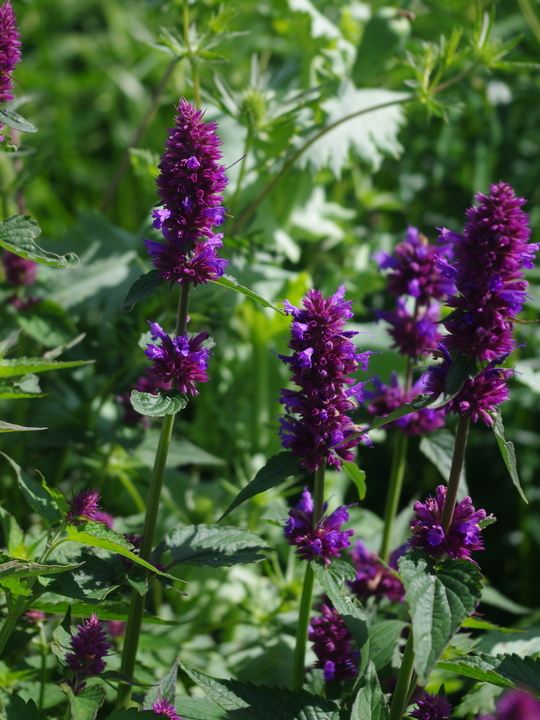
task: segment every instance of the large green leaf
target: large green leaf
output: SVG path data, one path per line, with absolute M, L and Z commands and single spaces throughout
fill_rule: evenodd
M 19 695 L 11 695 L 6 703 L 5 712 L 5 720 L 40 720 L 41 716 L 35 703 L 31 698 L 27 703 Z
M 42 601 L 38 600 L 32 604 L 33 609 L 41 610 L 43 612 L 58 615 L 65 614 L 70 606 L 73 616 L 78 617 L 88 618 L 90 614 L 96 612 L 95 604 L 80 602 L 70 602 L 59 600 L 56 602 Z M 99 616 L 101 620 L 116 620 L 127 621 L 129 612 L 129 603 L 108 602 L 100 605 L 99 612 Z M 142 618 L 144 623 L 160 625 L 177 625 L 177 620 L 163 620 L 150 614 L 146 610 Z
M 106 691 L 104 687 L 100 685 L 93 685 L 86 687 L 75 695 L 72 689 L 63 684 L 63 688 L 67 690 L 70 706 L 72 720 L 95 720 L 96 716 L 106 697 Z
M 231 511 L 248 499 L 278 485 L 288 477 L 297 474 L 300 469 L 300 459 L 295 457 L 288 451 L 284 451 L 270 458 L 265 465 L 257 473 L 254 479 L 245 487 L 240 492 L 221 517 L 218 522 L 228 515 Z
M 84 551 L 72 560 L 81 561 L 81 565 L 70 572 L 58 574 L 50 578 L 40 577 L 40 584 L 50 593 L 79 601 L 86 604 L 87 608 L 93 605 L 91 612 L 96 612 L 95 604 L 102 603 L 110 594 L 115 592 L 122 583 L 118 576 L 117 568 L 110 561 Z M 69 607 L 59 606 L 59 611 L 63 608 L 66 613 Z M 87 609 L 85 615 L 89 614 Z
M 387 720 L 388 716 L 388 711 L 385 700 L 384 695 L 381 690 L 375 669 L 374 664 L 370 662 L 365 673 L 363 686 L 359 690 L 351 711 L 350 720 Z
M 147 692 L 144 699 L 143 706 L 147 708 L 151 707 L 152 703 L 159 701 L 161 699 L 167 700 L 169 704 L 174 705 L 176 694 L 176 690 L 178 671 L 178 657 L 174 662 L 169 672 L 157 683 L 150 688 Z
M 411 612 L 415 657 L 415 667 L 421 685 L 427 684 L 429 674 L 444 650 L 465 619 L 474 611 L 481 596 L 481 573 L 475 564 L 467 560 L 450 559 L 438 564 L 424 553 L 418 550 L 408 553 L 399 560 L 399 569 L 406 591 L 406 597 Z
M 163 551 L 170 550 L 174 563 L 211 567 L 216 567 L 224 565 L 242 564 L 261 561 L 265 556 L 260 552 L 269 548 L 268 544 L 263 539 L 240 528 L 232 527 L 222 527 L 214 525 L 196 525 L 176 528 L 170 535 L 165 536 L 163 543 L 160 547 Z
M 171 389 L 160 394 L 154 395 L 150 393 L 140 392 L 136 390 L 132 390 L 130 399 L 132 407 L 139 413 L 150 417 L 160 417 L 177 413 L 186 407 L 188 400 L 187 396 L 183 393 L 176 389 Z
M 12 110 L 9 109 L 5 108 L 0 108 L 0 123 L 4 124 L 20 132 L 33 133 L 37 132 L 37 127 L 35 126 L 20 115 Z
M 517 463 L 514 446 L 512 442 L 506 440 L 504 434 L 504 427 L 500 411 L 498 408 L 491 412 L 494 422 L 492 427 L 498 446 L 513 483 L 526 504 L 528 501 L 521 486 L 517 470 Z
M 480 682 L 487 682 L 504 688 L 509 687 L 524 686 L 538 693 L 540 692 L 540 659 L 533 659 L 529 657 L 521 657 L 515 654 L 492 657 L 488 655 L 472 656 L 466 656 L 439 661 L 437 667 L 474 679 Z
M 0 377 L 12 377 L 29 373 L 35 373 L 70 368 L 92 363 L 94 361 L 61 361 L 47 360 L 43 358 L 22 358 L 6 359 L 4 358 L 0 360 Z
M 270 688 L 263 685 L 255 685 L 234 680 L 223 680 L 212 677 L 198 670 L 180 659 L 180 666 L 206 694 L 233 717 L 239 720 L 306 720 L 339 720 L 339 707 L 328 699 L 302 691 L 293 692 L 284 688 Z
M 30 219 L 30 216 L 13 215 L 0 223 L 0 246 L 26 259 L 59 268 L 73 268 L 79 264 L 79 260 L 73 252 L 64 256 L 60 256 L 42 249 L 34 242 L 34 238 L 38 237 L 41 231 L 36 222 Z
M 44 479 L 42 481 L 42 485 L 38 483 L 24 472 L 17 463 L 4 453 L 0 453 L 11 465 L 16 473 L 18 483 L 28 503 L 37 514 L 50 526 L 62 520 L 63 516 Z
M 10 576 L 22 577 L 41 576 L 60 573 L 72 570 L 78 567 L 81 563 L 64 565 L 50 564 L 44 564 L 24 562 L 17 560 L 12 560 L 0 564 L 0 581 Z
M 224 275 L 220 278 L 212 281 L 213 282 L 227 288 L 231 289 L 244 295 L 255 301 L 255 302 L 264 307 L 272 308 L 277 312 L 284 314 L 284 312 L 254 291 L 240 284 L 234 277 L 228 275 Z
M 56 302 L 45 298 L 34 306 L 31 313 L 19 313 L 16 318 L 18 324 L 26 333 L 46 347 L 54 348 L 63 344 L 69 344 L 77 333 L 77 329 L 66 310 Z
M 140 276 L 134 283 L 129 290 L 124 302 L 122 312 L 126 313 L 131 311 L 137 302 L 146 296 L 152 293 L 157 289 L 165 282 L 163 278 L 159 276 L 159 270 L 154 269 L 144 275 Z

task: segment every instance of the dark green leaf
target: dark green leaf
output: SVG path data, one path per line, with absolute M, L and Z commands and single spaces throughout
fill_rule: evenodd
M 156 716 L 152 710 L 147 710 L 139 711 L 135 708 L 131 708 L 127 709 L 123 708 L 114 710 L 108 717 L 108 720 L 155 720 Z M 189 718 L 185 719 L 189 720 Z
M 394 59 L 403 49 L 410 32 L 410 23 L 408 19 L 399 14 L 397 9 L 390 7 L 383 7 L 375 12 L 364 28 L 351 75 L 353 81 L 357 87 L 364 87 L 381 72 L 388 61 Z
M 42 232 L 35 221 L 30 219 L 30 216 L 13 215 L 0 223 L 0 246 L 28 260 L 60 268 L 73 268 L 79 264 L 79 260 L 75 254 L 69 253 L 63 257 L 44 250 L 34 243 L 34 239 Z
M 18 483 L 28 503 L 37 514 L 50 526 L 62 520 L 62 514 L 49 491 L 44 480 L 41 485 L 34 480 L 24 472 L 16 462 L 3 453 L 0 453 L 6 458 L 16 472 Z
M 418 408 L 409 403 L 406 403 L 392 412 L 386 417 L 375 417 L 368 428 L 366 428 L 366 432 L 369 430 L 373 430 L 385 425 L 390 422 L 413 412 L 417 412 Z
M 8 126 L 21 132 L 32 133 L 37 132 L 37 127 L 15 112 L 6 108 L 0 108 L 0 122 Z
M 35 373 L 67 368 L 77 367 L 82 365 L 89 364 L 94 361 L 62 361 L 46 360 L 43 358 L 29 358 L 5 359 L 0 359 L 0 377 L 12 377 L 29 373 Z
M 222 277 L 216 280 L 212 280 L 212 282 L 236 291 L 248 297 L 264 307 L 272 308 L 273 309 L 281 314 L 285 314 L 284 312 L 255 292 L 241 285 L 234 277 L 227 275 L 223 275 Z
M 476 360 L 465 355 L 461 355 L 452 362 L 446 378 L 445 387 L 449 395 L 454 395 L 459 393 L 466 381 L 473 378 L 478 374 L 478 370 Z
M 475 679 L 480 682 L 487 682 L 502 687 L 524 686 L 536 692 L 540 692 L 540 659 L 533 659 L 529 657 L 521 657 L 515 654 L 492 657 L 488 655 L 472 656 L 466 656 L 440 661 L 437 666 L 446 670 L 450 670 L 458 674 Z
M 300 469 L 300 459 L 293 456 L 289 451 L 284 451 L 270 458 L 264 467 L 260 469 L 253 480 L 245 487 L 240 492 L 225 512 L 220 518 L 218 522 L 228 515 L 231 511 L 248 499 L 278 485 L 288 477 L 297 474 Z
M 513 483 L 526 504 L 528 501 L 521 486 L 517 470 L 517 462 L 513 443 L 505 440 L 504 432 L 504 428 L 501 414 L 498 408 L 491 413 L 494 421 L 492 428 L 500 451 Z
M 95 604 L 83 602 L 68 602 L 59 600 L 58 602 L 47 602 L 37 600 L 31 607 L 46 613 L 59 614 L 64 614 L 70 606 L 74 617 L 88 618 L 90 614 L 96 612 Z M 100 604 L 99 613 L 100 620 L 117 620 L 126 621 L 129 613 L 129 604 L 125 603 L 118 603 L 109 602 Z M 160 625 L 177 625 L 177 620 L 164 620 L 150 615 L 146 610 L 142 618 L 144 623 Z M 101 559 L 96 559 L 102 562 Z
M 366 473 L 357 466 L 356 463 L 347 461 L 342 461 L 342 467 L 353 481 L 357 488 L 360 500 L 364 500 L 367 489 L 365 481 Z
M 165 282 L 163 278 L 159 276 L 159 270 L 155 269 L 139 277 L 130 288 L 124 302 L 122 310 L 123 313 L 130 312 L 139 300 L 152 293 L 157 289 Z
M 71 572 L 54 576 L 48 580 L 41 578 L 40 583 L 51 593 L 84 602 L 88 607 L 93 603 L 92 612 L 95 612 L 95 604 L 100 603 L 121 585 L 115 569 L 111 563 L 104 559 L 83 551 L 76 559 L 84 563 Z M 59 605 L 60 612 L 66 605 Z M 88 610 L 83 614 L 88 615 Z
M 76 336 L 77 330 L 66 310 L 53 300 L 44 299 L 34 306 L 31 313 L 19 313 L 16 318 L 19 325 L 26 333 L 46 347 L 53 348 L 59 345 L 66 344 Z
M 487 585 L 483 588 L 481 602 L 504 610 L 510 613 L 520 615 L 524 615 L 532 613 L 532 609 L 524 606 L 506 597 L 500 592 L 490 585 Z
M 183 720 L 227 720 L 230 716 L 215 703 L 210 701 L 205 698 L 183 696 L 176 699 L 175 705 L 177 712 Z
M 241 564 L 261 561 L 265 558 L 260 552 L 270 547 L 263 539 L 242 529 L 234 527 L 221 527 L 214 525 L 196 525 L 176 528 L 173 532 L 164 539 L 165 550 L 169 549 L 175 563 L 211 567 L 216 567 L 224 565 Z
M 156 684 L 151 687 L 147 692 L 144 699 L 143 706 L 148 708 L 151 707 L 152 703 L 159 701 L 161 699 L 167 700 L 169 704 L 174 705 L 176 694 L 176 688 L 178 672 L 178 657 L 174 662 L 170 671 Z
M 6 720 L 40 720 L 40 714 L 34 700 L 31 699 L 26 702 L 18 695 L 11 695 L 6 705 L 5 714 Z
M 47 427 L 32 427 L 22 426 L 5 422 L 6 421 L 0 421 L 0 433 L 15 432 L 25 432 L 32 431 L 47 430 Z
M 71 634 L 64 626 L 64 622 L 56 627 L 52 634 L 53 641 L 50 646 L 53 653 L 58 659 L 62 665 L 66 666 L 65 658 L 71 648 Z
M 444 650 L 465 619 L 474 611 L 481 595 L 481 574 L 477 566 L 470 561 L 450 559 L 438 564 L 431 558 L 421 551 L 413 551 L 408 553 L 399 560 L 399 569 L 406 591 L 406 597 L 411 612 L 415 657 L 415 668 L 418 674 L 420 684 L 425 685 L 428 679 L 429 674 Z
M 100 685 L 92 685 L 85 688 L 74 696 L 72 688 L 67 688 L 67 693 L 69 698 L 72 720 L 95 720 L 96 716 L 106 697 L 106 690 Z M 64 684 L 62 687 L 66 688 Z
M 387 620 L 374 624 L 371 628 L 369 633 L 370 641 L 370 659 L 373 663 L 376 670 L 380 670 L 390 663 L 397 646 L 397 644 L 403 630 L 407 624 L 399 620 Z
M 365 673 L 363 686 L 359 690 L 352 708 L 351 713 L 350 720 L 387 720 L 388 716 L 388 710 L 386 706 L 384 695 L 381 690 L 375 669 L 374 664 L 370 662 Z
M 183 393 L 176 389 L 172 389 L 166 391 L 161 394 L 155 395 L 148 393 L 132 390 L 130 399 L 132 407 L 140 414 L 152 417 L 160 417 L 175 414 L 185 408 L 188 402 L 187 396 Z

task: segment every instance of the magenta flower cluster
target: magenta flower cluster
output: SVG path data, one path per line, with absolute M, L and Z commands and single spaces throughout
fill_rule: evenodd
M 397 561 L 405 551 L 406 546 L 402 546 L 392 553 L 387 567 L 378 556 L 367 549 L 362 540 L 358 539 L 351 554 L 357 575 L 354 581 L 348 582 L 349 587 L 359 600 L 364 601 L 371 597 L 381 599 L 385 597 L 394 602 L 400 602 L 404 600 L 405 591 L 402 583 L 395 571 L 397 570 Z
M 19 31 L 16 25 L 16 17 L 9 0 L 0 7 L 0 103 L 4 103 L 14 98 L 11 92 L 13 88 L 13 81 L 12 74 L 17 64 L 21 58 L 21 45 Z M 4 140 L 4 136 L 0 136 L 0 140 Z M 3 126 L 0 122 L 0 131 Z
M 341 550 L 350 546 L 350 536 L 354 534 L 354 530 L 347 530 L 341 531 L 341 525 L 349 520 L 347 506 L 341 506 L 328 516 L 324 515 L 329 503 L 323 503 L 323 516 L 320 521 L 315 524 L 313 519 L 314 505 L 312 497 L 308 489 L 304 488 L 301 498 L 297 505 L 289 511 L 289 519 L 285 522 L 284 534 L 289 545 L 297 547 L 296 552 L 302 560 L 321 559 L 327 566 L 333 557 L 339 557 Z
M 515 689 L 504 693 L 498 700 L 496 704 L 496 710 L 493 714 L 483 715 L 478 720 L 540 720 L 540 701 L 526 691 L 519 689 Z
M 325 681 L 338 681 L 356 677 L 358 673 L 358 664 L 360 653 L 351 649 L 353 638 L 344 621 L 336 610 L 327 605 L 321 605 L 321 617 L 312 618 L 308 631 L 308 638 L 313 644 L 313 650 L 318 659 L 314 666 L 323 670 L 323 677 Z
M 417 501 L 414 505 L 415 516 L 411 521 L 410 525 L 412 536 L 409 540 L 409 544 L 413 547 L 421 548 L 431 556 L 437 558 L 449 557 L 459 559 L 470 559 L 470 552 L 483 549 L 480 522 L 486 519 L 486 513 L 483 509 L 476 511 L 472 504 L 471 498 L 467 496 L 455 506 L 451 524 L 446 533 L 441 524 L 442 513 L 447 492 L 447 488 L 441 485 L 436 488 L 435 497 L 429 496 L 424 503 Z
M 68 677 L 67 682 L 76 694 L 83 690 L 86 684 L 86 679 L 99 674 L 106 668 L 104 658 L 112 646 L 107 640 L 106 634 L 102 624 L 95 614 L 91 614 L 89 620 L 83 620 L 82 624 L 77 626 L 77 630 L 71 637 L 71 652 L 67 654 L 65 659 L 68 670 Z
M 171 383 L 182 392 L 197 396 L 198 392 L 195 386 L 195 382 L 205 382 L 209 380 L 207 370 L 210 350 L 202 346 L 209 337 L 209 333 L 205 331 L 191 337 L 188 333 L 179 336 L 174 339 L 164 332 L 158 323 L 150 323 L 152 340 L 160 340 L 159 345 L 149 344 L 145 351 L 146 356 L 154 362 L 149 369 L 150 376 L 160 383 Z
M 19 256 L 9 251 L 5 250 L 2 256 L 2 263 L 5 274 L 5 280 L 8 285 L 16 287 L 31 285 L 35 282 L 37 273 L 37 263 Z
M 285 301 L 285 311 L 293 316 L 289 346 L 294 352 L 291 356 L 278 356 L 292 368 L 292 380 L 301 390 L 282 389 L 280 401 L 285 407 L 286 415 L 280 418 L 280 435 L 283 446 L 302 459 L 302 466 L 311 471 L 327 464 L 341 469 L 342 460 L 351 461 L 355 458 L 351 449 L 360 443 L 370 444 L 369 439 L 347 414 L 356 407 L 356 401 L 362 401 L 363 382 L 357 383 L 348 376 L 360 366 L 366 371 L 371 352 L 360 353 L 349 339 L 358 333 L 343 330 L 346 321 L 352 316 L 351 301 L 344 301 L 345 289 L 342 285 L 335 294 L 326 299 L 318 290 L 310 290 L 305 297 L 302 308 L 297 308 Z
M 183 720 L 177 713 L 175 707 L 171 704 L 165 699 L 161 699 L 152 703 L 152 710 L 155 716 L 164 716 L 170 720 Z
M 413 710 L 409 712 L 409 716 L 418 720 L 449 720 L 452 711 L 452 707 L 446 697 L 439 695 L 433 695 L 423 691 L 415 697 L 414 701 L 417 707 Z
M 113 526 L 113 517 L 102 510 L 100 503 L 100 491 L 96 489 L 89 490 L 85 489 L 75 495 L 72 499 L 68 499 L 68 504 L 70 505 L 70 509 L 66 517 L 66 522 L 72 524 L 79 524 L 83 521 L 90 521 L 102 523 L 111 529 Z
M 169 130 L 165 151 L 159 166 L 161 172 L 157 178 L 158 192 L 164 205 L 154 211 L 154 227 L 161 229 L 165 242 L 145 240 L 145 244 L 161 277 L 172 283 L 197 285 L 222 276 L 227 262 L 218 257 L 218 251 L 222 246 L 222 235 L 213 233 L 213 227 L 222 223 L 225 217 L 222 193 L 228 181 L 224 174 L 225 168 L 219 162 L 221 141 L 216 132 L 216 123 L 205 123 L 202 119 L 203 114 L 181 97 L 177 108 L 178 114 L 175 118 L 175 127 Z

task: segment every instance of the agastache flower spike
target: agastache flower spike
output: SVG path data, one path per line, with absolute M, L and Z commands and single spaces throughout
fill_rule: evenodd
M 442 339 L 442 335 L 439 331 L 440 307 L 439 303 L 434 302 L 425 308 L 417 308 L 416 313 L 412 315 L 407 308 L 407 302 L 405 298 L 399 298 L 396 302 L 396 309 L 391 311 L 375 310 L 377 320 L 383 319 L 391 326 L 388 332 L 393 340 L 391 347 L 397 349 L 400 354 L 414 358 L 422 354 L 434 350 Z
M 100 505 L 100 491 L 97 489 L 89 490 L 85 489 L 76 494 L 71 500 L 67 499 L 70 506 L 70 510 L 66 517 L 66 522 L 73 524 L 80 524 L 80 522 L 85 520 L 102 523 L 111 529 L 113 526 L 113 517 L 103 511 Z
M 417 708 L 410 712 L 409 716 L 418 720 L 449 720 L 452 707 L 448 700 L 444 697 L 439 695 L 432 695 L 423 691 L 416 697 L 415 702 Z
M 14 97 L 11 93 L 13 86 L 12 74 L 17 64 L 21 58 L 19 32 L 16 24 L 16 17 L 9 0 L 0 7 L 0 102 L 4 103 L 10 100 Z
M 526 691 L 518 689 L 514 689 L 506 692 L 497 700 L 495 713 L 481 716 L 478 720 L 540 720 L 540 701 Z
M 164 716 L 172 720 L 183 720 L 177 713 L 175 708 L 165 699 L 161 699 L 155 702 L 152 702 L 152 710 L 155 716 Z
M 379 557 L 367 549 L 360 538 L 356 543 L 355 548 L 351 554 L 357 574 L 354 581 L 347 582 L 353 593 L 362 601 L 372 597 L 379 599 L 386 597 L 393 602 L 400 602 L 404 599 L 405 591 L 402 583 L 396 573 L 397 567 L 397 561 L 404 553 L 407 546 L 402 546 L 393 552 L 389 559 L 389 566 L 384 565 Z
M 351 647 L 353 638 L 345 623 L 337 611 L 327 605 L 321 605 L 321 616 L 312 619 L 308 630 L 308 638 L 313 644 L 313 650 L 318 659 L 314 667 L 323 669 L 323 678 L 327 681 L 333 680 L 337 681 L 358 676 L 358 670 L 357 666 L 360 656 L 359 651 L 353 651 Z
M 95 614 L 91 614 L 89 620 L 84 620 L 81 625 L 77 626 L 77 631 L 71 636 L 71 646 L 72 652 L 67 654 L 65 659 L 70 672 L 67 682 L 76 694 L 82 690 L 86 684 L 85 680 L 102 672 L 106 666 L 104 659 L 112 645 L 107 642 L 106 635 L 101 622 Z

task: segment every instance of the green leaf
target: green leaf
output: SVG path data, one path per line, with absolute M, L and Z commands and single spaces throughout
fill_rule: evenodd
M 365 613 L 361 605 L 354 599 L 344 593 L 342 589 L 345 581 L 353 581 L 356 577 L 356 572 L 349 564 L 341 560 L 334 560 L 327 568 L 316 561 L 310 563 L 318 581 L 330 599 L 334 607 L 338 611 L 354 638 L 361 653 L 360 664 L 360 674 L 362 674 L 369 661 L 369 636 Z
M 293 692 L 285 688 L 270 688 L 263 685 L 255 685 L 234 680 L 223 680 L 212 677 L 198 670 L 181 659 L 179 665 L 206 694 L 233 717 L 239 720 L 306 720 L 339 720 L 339 707 L 331 700 L 302 691 Z
M 499 632 L 506 633 L 515 633 L 519 632 L 526 633 L 529 631 L 523 630 L 518 630 L 514 628 L 508 628 L 499 626 L 486 620 L 480 619 L 474 617 L 470 617 L 463 621 L 462 626 L 464 628 L 478 629 L 487 630 L 495 630 Z
M 23 562 L 16 560 L 12 560 L 8 562 L 0 564 L 0 580 L 9 576 L 24 577 L 37 576 L 41 576 L 65 572 L 79 567 L 80 563 L 64 565 L 31 563 Z
M 139 711 L 135 708 L 121 708 L 115 710 L 108 716 L 108 720 L 155 720 L 156 716 L 152 710 L 147 710 Z M 190 720 L 188 717 L 184 720 Z
M 351 75 L 353 81 L 357 87 L 364 87 L 381 72 L 388 61 L 394 59 L 403 49 L 410 32 L 410 23 L 408 19 L 399 14 L 397 9 L 390 7 L 383 7 L 374 13 L 364 28 Z
M 176 688 L 178 672 L 178 665 L 179 659 L 177 658 L 174 662 L 170 671 L 156 684 L 151 687 L 146 694 L 144 699 L 143 706 L 148 708 L 151 707 L 152 703 L 159 701 L 161 699 L 167 700 L 169 704 L 174 705 L 176 694 Z
M 408 624 L 399 620 L 384 620 L 373 625 L 370 630 L 369 634 L 370 642 L 370 659 L 373 663 L 377 671 L 382 669 L 388 665 L 392 659 L 397 646 L 398 641 L 404 628 Z
M 53 348 L 60 345 L 69 343 L 76 334 L 77 330 L 66 310 L 57 303 L 45 298 L 34 306 L 31 313 L 18 313 L 16 317 L 17 323 L 26 333 L 46 347 Z
M 69 631 L 70 614 L 67 614 L 62 623 L 56 627 L 52 634 L 53 642 L 51 645 L 51 649 L 53 653 L 64 667 L 66 664 L 65 658 L 71 647 L 71 635 Z
M 252 290 L 240 284 L 234 277 L 227 275 L 223 275 L 221 278 L 210 281 L 240 293 L 248 297 L 264 307 L 271 308 L 284 316 L 285 313 L 267 300 Z
M 13 515 L 8 512 L 2 507 L 0 507 L 0 520 L 3 530 L 5 546 L 9 554 L 14 557 L 23 558 L 27 559 L 27 550 L 24 544 L 24 534 Z
M 15 432 L 25 432 L 32 431 L 47 430 L 47 427 L 32 427 L 22 426 L 5 422 L 6 421 L 0 421 L 0 433 Z
M 183 696 L 176 699 L 175 706 L 177 713 L 185 720 L 227 720 L 230 716 L 215 703 L 210 701 L 205 698 Z
M 220 517 L 218 522 L 228 515 L 231 511 L 248 499 L 278 485 L 288 477 L 297 474 L 300 470 L 300 459 L 293 456 L 291 452 L 287 451 L 277 454 L 269 459 L 264 467 L 260 469 L 253 480 L 245 487 L 240 492 L 222 516 Z
M 350 720 L 387 720 L 388 716 L 388 711 L 383 693 L 380 687 L 374 664 L 371 661 L 368 665 L 364 678 L 364 683 L 357 695 L 351 711 Z
M 6 383 L 0 382 L 0 399 L 12 399 L 35 398 L 45 397 L 44 393 L 25 392 L 20 388 Z
M 32 133 L 36 133 L 38 128 L 17 113 L 11 110 L 4 108 L 0 108 L 0 122 L 8 126 L 21 132 Z
M 354 462 L 342 461 L 342 467 L 353 481 L 357 488 L 360 500 L 364 500 L 367 489 L 365 481 L 366 475 L 365 471 L 361 470 Z
M 30 216 L 13 215 L 0 223 L 0 246 L 26 259 L 58 268 L 75 268 L 79 263 L 79 259 L 73 252 L 63 256 L 43 250 L 33 240 L 40 235 L 41 231 L 36 222 L 30 219 Z
M 188 400 L 187 396 L 183 393 L 176 389 L 172 389 L 166 391 L 161 394 L 155 395 L 148 393 L 132 390 L 130 399 L 132 407 L 140 414 L 151 417 L 162 417 L 166 415 L 172 415 L 177 413 L 186 407 Z
M 44 480 L 41 485 L 25 473 L 16 462 L 4 453 L 0 453 L 11 465 L 16 473 L 18 483 L 28 503 L 37 514 L 50 526 L 62 520 L 63 517 Z
M 460 355 L 452 362 L 446 378 L 445 387 L 449 395 L 455 395 L 460 392 L 463 386 L 466 381 L 475 377 L 478 375 L 478 370 L 476 360 L 465 355 Z
M 501 609 L 513 614 L 522 615 L 526 615 L 532 613 L 532 609 L 524 606 L 506 597 L 492 586 L 488 584 L 483 588 L 481 602 Z
M 170 550 L 174 563 L 211 567 L 216 567 L 224 565 L 242 564 L 261 561 L 265 557 L 259 553 L 269 547 L 263 539 L 240 528 L 232 527 L 221 527 L 214 525 L 195 525 L 177 528 L 169 535 L 165 536 L 162 547 L 163 551 Z
M 465 619 L 474 611 L 481 595 L 481 573 L 475 564 L 467 560 L 450 559 L 438 564 L 424 553 L 418 550 L 408 553 L 399 560 L 399 569 L 406 591 L 406 597 L 411 612 L 415 657 L 415 668 L 419 678 L 419 683 L 423 685 L 427 683 L 429 674 L 444 650 Z
M 528 501 L 521 486 L 517 470 L 517 462 L 513 443 L 505 440 L 504 431 L 504 427 L 500 411 L 498 408 L 490 413 L 494 421 L 492 428 L 499 448 L 504 461 L 513 483 L 515 486 L 524 502 L 528 504 Z
M 106 690 L 100 685 L 94 685 L 86 687 L 75 696 L 71 688 L 67 688 L 67 692 L 70 704 L 72 720 L 95 720 L 96 716 L 106 697 Z M 66 689 L 66 684 L 61 686 Z
M 419 408 L 410 403 L 406 403 L 393 411 L 386 417 L 375 417 L 365 432 L 376 429 L 384 425 L 413 412 L 417 412 Z
M 31 596 L 32 594 L 32 590 L 28 588 L 26 581 L 22 581 L 17 577 L 12 576 L 10 577 L 0 578 L 0 586 L 7 590 L 14 595 Z
M 535 660 L 529 657 L 521 657 L 515 654 L 492 657 L 488 655 L 472 656 L 465 656 L 439 661 L 437 667 L 474 679 L 480 682 L 487 682 L 504 688 L 522 685 L 536 692 L 540 692 L 540 659 Z
M 165 281 L 159 274 L 160 270 L 154 269 L 149 272 L 139 277 L 130 288 L 125 299 L 121 312 L 125 313 L 130 312 L 138 301 L 157 290 Z
M 96 612 L 95 604 L 83 602 L 69 602 L 65 601 L 51 602 L 47 602 L 38 600 L 32 604 L 33 608 L 46 613 L 50 613 L 58 615 L 65 613 L 70 606 L 74 617 L 79 617 L 88 618 L 90 614 Z M 108 602 L 101 604 L 99 611 L 99 616 L 101 620 L 117 620 L 126 621 L 129 613 L 129 603 Z M 177 625 L 177 620 L 163 620 L 150 614 L 146 610 L 142 618 L 144 623 L 160 625 Z
M 5 720 L 40 720 L 40 714 L 34 700 L 31 699 L 26 702 L 18 695 L 11 695 L 6 705 L 5 712 Z
M 0 359 L 0 377 L 11 377 L 30 373 L 34 373 L 74 367 L 92 363 L 94 361 L 62 361 L 46 360 L 43 358 L 27 358 L 5 359 Z

